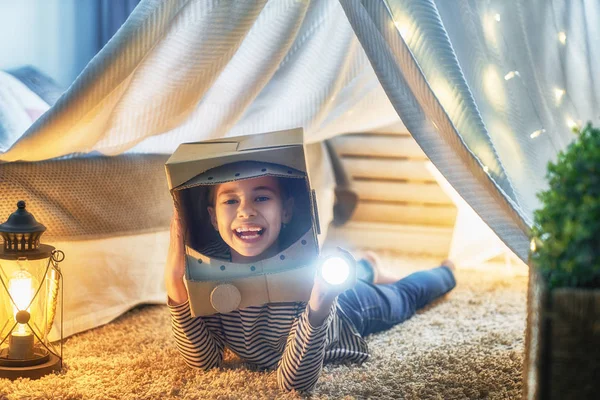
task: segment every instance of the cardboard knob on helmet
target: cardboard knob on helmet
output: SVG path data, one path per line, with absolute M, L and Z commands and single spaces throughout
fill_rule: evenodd
M 227 313 L 237 309 L 241 301 L 241 294 L 237 287 L 231 284 L 220 284 L 213 289 L 210 296 L 210 301 L 212 306 L 217 312 L 222 313 Z

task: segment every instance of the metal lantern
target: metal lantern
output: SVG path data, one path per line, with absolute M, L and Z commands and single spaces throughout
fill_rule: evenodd
M 51 246 L 40 243 L 40 237 L 47 228 L 36 221 L 33 215 L 25 210 L 26 204 L 20 200 L 17 204 L 18 209 L 0 227 L 0 234 L 3 240 L 3 247 L 0 251 L 0 378 L 15 379 L 21 377 L 35 379 L 62 368 L 62 313 L 61 311 L 60 351 L 47 339 L 52 327 L 56 313 L 62 275 L 57 264 L 64 259 L 64 253 Z M 62 305 L 62 287 L 60 296 Z

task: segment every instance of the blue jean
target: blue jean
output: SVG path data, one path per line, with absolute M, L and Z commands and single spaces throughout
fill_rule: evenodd
M 412 317 L 416 311 L 454 288 L 456 283 L 453 273 L 448 267 L 442 266 L 429 270 L 416 272 L 394 283 L 377 285 L 359 279 L 355 287 L 344 292 L 338 296 L 338 304 L 340 308 L 363 337 L 370 334 L 386 330 Z

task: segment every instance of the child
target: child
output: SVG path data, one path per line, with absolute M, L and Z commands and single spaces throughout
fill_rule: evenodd
M 245 361 L 266 369 L 277 369 L 277 381 L 281 389 L 309 391 L 315 387 L 324 362 L 344 360 L 362 363 L 368 356 L 367 345 L 363 337 L 387 329 L 411 317 L 418 309 L 451 290 L 455 285 L 452 263 L 448 262 L 439 268 L 415 273 L 394 283 L 378 284 L 388 278 L 381 275 L 373 259 L 358 262 L 378 279 L 374 282 L 359 281 L 351 288 L 329 285 L 317 273 L 309 302 L 283 303 L 271 303 L 203 317 L 191 318 L 186 288 L 183 281 L 185 266 L 181 225 L 176 212 L 171 222 L 171 239 L 166 268 L 166 282 L 174 334 L 179 351 L 190 366 L 203 369 L 217 367 L 221 364 L 225 345 Z M 218 184 L 211 190 L 209 212 L 211 222 L 229 248 L 231 262 L 250 263 L 278 254 L 281 229 L 293 218 L 294 196 L 285 190 L 284 178 L 264 176 Z

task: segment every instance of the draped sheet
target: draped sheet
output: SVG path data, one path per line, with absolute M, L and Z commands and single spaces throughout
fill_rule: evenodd
M 282 0 L 264 1 L 147 0 L 141 2 L 122 27 L 89 64 L 51 111 L 38 120 L 0 159 L 4 161 L 35 161 L 72 154 L 98 153 L 113 155 L 125 152 L 172 153 L 180 143 L 208 139 L 303 127 L 308 144 L 317 142 L 340 133 L 373 130 L 396 122 L 398 117 L 382 89 L 364 52 L 338 2 L 329 0 L 305 1 Z
M 527 233 L 537 201 L 535 193 L 544 187 L 545 164 L 574 138 L 568 126 L 598 119 L 598 44 L 600 7 L 592 0 L 574 2 L 534 0 L 505 1 L 362 0 L 246 1 L 143 0 L 113 38 L 91 62 L 52 109 L 43 116 L 0 157 L 0 161 L 38 161 L 57 157 L 131 153 L 171 153 L 179 143 L 298 127 L 304 127 L 307 142 L 314 143 L 341 133 L 378 130 L 397 123 L 400 118 L 432 162 L 459 194 L 520 258 L 527 258 Z
M 597 104 L 598 53 L 600 8 L 597 2 L 529 1 L 477 1 L 341 0 L 342 5 L 388 96 L 412 135 L 445 178 L 471 207 L 522 260 L 526 260 L 528 251 L 527 234 L 538 201 L 535 194 L 547 186 L 544 178 L 546 164 L 575 137 L 570 130 L 588 120 L 597 122 L 600 114 Z

